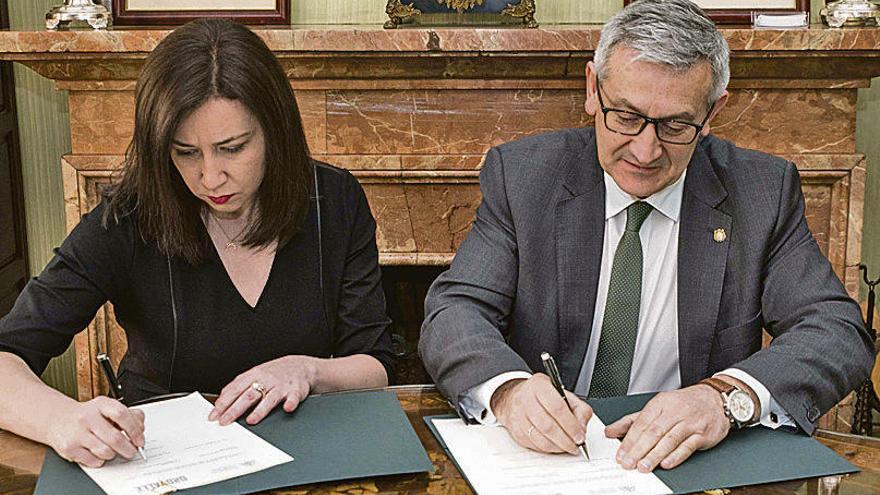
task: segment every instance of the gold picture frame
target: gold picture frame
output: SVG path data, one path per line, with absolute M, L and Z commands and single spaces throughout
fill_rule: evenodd
M 421 26 L 453 26 L 472 25 L 483 26 L 487 25 L 537 28 L 538 24 L 535 18 L 535 0 L 387 0 L 386 13 L 389 17 L 384 26 L 387 29 L 394 29 L 404 25 Z

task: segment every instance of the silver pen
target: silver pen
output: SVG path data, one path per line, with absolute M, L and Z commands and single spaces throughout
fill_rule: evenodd
M 567 398 L 562 380 L 555 362 L 552 356 L 548 352 L 543 352 L 541 355 L 542 363 L 546 373 L 550 378 L 554 387 L 555 387 L 569 409 L 573 411 L 573 409 Z M 585 459 L 589 462 L 590 458 L 587 448 L 585 436 L 584 442 L 578 445 L 580 451 Z

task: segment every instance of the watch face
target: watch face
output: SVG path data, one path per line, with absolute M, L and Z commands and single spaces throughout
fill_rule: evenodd
M 740 423 L 746 423 L 751 420 L 755 412 L 755 405 L 748 393 L 740 390 L 734 390 L 729 396 L 728 406 L 730 413 L 734 420 Z

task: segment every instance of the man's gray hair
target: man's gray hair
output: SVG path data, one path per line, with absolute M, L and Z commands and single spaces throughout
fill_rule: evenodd
M 728 44 L 712 22 L 702 10 L 689 0 L 637 0 L 612 17 L 604 27 L 594 55 L 595 70 L 599 79 L 604 80 L 607 75 L 608 58 L 617 46 L 624 46 L 637 52 L 635 59 L 658 63 L 677 71 L 687 70 L 704 61 L 709 62 L 712 70 L 712 85 L 707 96 L 710 106 L 725 92 L 730 77 Z

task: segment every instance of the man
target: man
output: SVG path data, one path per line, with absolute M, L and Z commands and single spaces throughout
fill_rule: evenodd
M 504 425 L 518 443 L 539 451 L 576 453 L 592 409 L 572 395 L 570 411 L 541 370 L 540 352 L 555 355 L 566 389 L 593 397 L 660 391 L 643 410 L 606 427 L 607 436 L 624 437 L 616 459 L 627 469 L 675 468 L 696 450 L 712 448 L 737 426 L 794 424 L 811 434 L 819 417 L 867 377 L 874 356 L 858 307 L 848 296 L 808 230 L 796 166 L 779 158 L 740 148 L 710 135 L 710 124 L 728 100 L 729 52 L 726 42 L 701 10 L 687 0 L 635 1 L 607 23 L 587 73 L 586 111 L 595 117 L 595 129 L 565 130 L 502 145 L 489 151 L 481 175 L 482 201 L 470 234 L 460 248 L 450 269 L 438 278 L 429 291 L 420 345 L 423 361 L 442 392 L 459 406 L 460 412 L 484 423 Z M 762 327 L 775 337 L 770 347 L 762 349 Z

